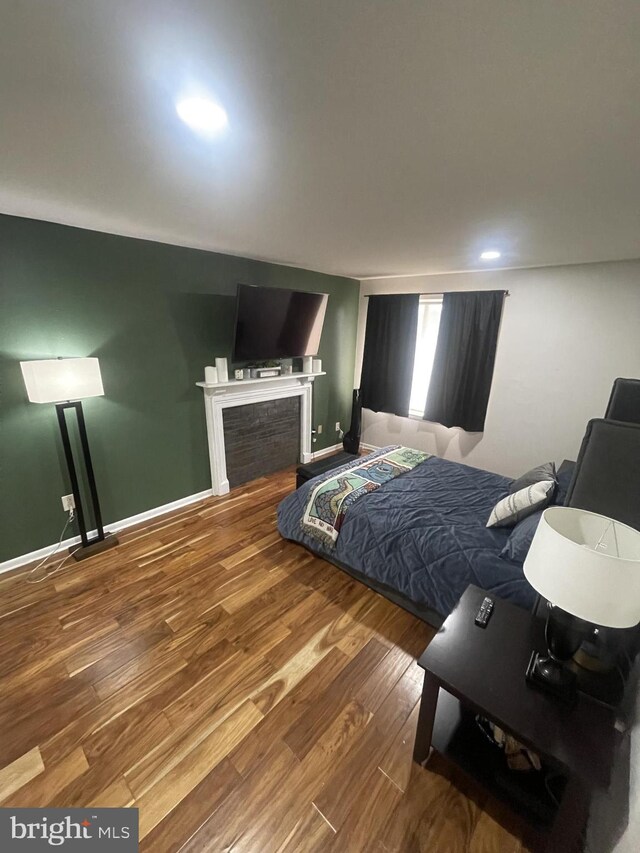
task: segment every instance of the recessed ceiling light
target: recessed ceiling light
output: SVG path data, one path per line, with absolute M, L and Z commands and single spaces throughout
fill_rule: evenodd
M 496 250 L 488 250 L 482 252 L 480 256 L 481 260 L 492 260 L 497 259 L 501 257 L 501 252 Z
M 198 97 L 191 97 L 179 101 L 176 106 L 176 110 L 180 118 L 195 132 L 207 136 L 215 136 L 225 129 L 228 123 L 226 111 L 220 105 L 209 99 Z

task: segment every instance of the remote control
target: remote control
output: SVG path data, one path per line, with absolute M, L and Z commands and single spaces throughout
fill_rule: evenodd
M 489 597 L 485 597 L 475 617 L 475 624 L 480 627 L 485 628 L 489 621 L 493 609 L 494 603 Z

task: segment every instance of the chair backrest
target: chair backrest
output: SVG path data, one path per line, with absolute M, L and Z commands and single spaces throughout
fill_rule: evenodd
M 614 382 L 604 419 L 640 424 L 640 379 L 624 378 L 617 378 Z
M 589 421 L 564 505 L 577 507 L 613 518 L 640 530 L 640 424 L 602 419 Z

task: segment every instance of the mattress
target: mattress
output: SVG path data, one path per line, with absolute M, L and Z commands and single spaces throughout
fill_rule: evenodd
M 357 501 L 347 512 L 335 547 L 331 548 L 303 532 L 300 523 L 310 491 L 328 475 L 312 479 L 283 500 L 278 507 L 278 528 L 284 538 L 300 543 L 321 556 L 350 568 L 379 584 L 386 586 L 420 607 L 431 608 L 446 617 L 469 584 L 473 583 L 493 594 L 530 609 L 537 595 L 524 577 L 522 565 L 499 557 L 510 533 L 510 529 L 489 529 L 485 526 L 493 505 L 507 494 L 512 479 L 433 456 L 418 466 Z

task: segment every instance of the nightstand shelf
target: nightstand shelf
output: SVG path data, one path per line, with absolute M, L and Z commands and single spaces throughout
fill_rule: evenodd
M 536 827 L 551 827 L 556 816 L 558 806 L 549 795 L 542 774 L 535 772 L 518 772 L 509 770 L 503 750 L 493 745 L 477 726 L 474 713 L 448 692 L 440 690 L 431 745 L 442 756 L 451 760 L 485 788 L 489 790 L 524 819 Z

